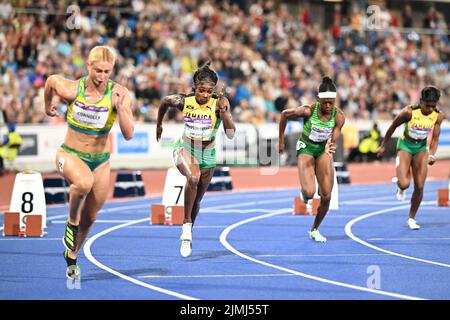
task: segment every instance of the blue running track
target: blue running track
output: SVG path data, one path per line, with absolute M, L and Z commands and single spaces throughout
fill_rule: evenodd
M 329 212 L 320 229 L 321 233 L 328 238 L 328 243 L 316 243 L 309 240 L 307 233 L 315 217 L 292 215 L 292 203 L 299 190 L 270 190 L 258 192 L 207 193 L 194 229 L 193 253 L 189 258 L 182 258 L 179 253 L 181 226 L 152 226 L 149 222 L 150 204 L 161 202 L 160 197 L 107 203 L 99 215 L 79 258 L 82 280 L 79 286 L 71 286 L 66 283 L 62 239 L 67 213 L 67 206 L 48 207 L 48 233 L 42 238 L 0 237 L 0 300 L 27 299 L 132 299 L 167 300 L 176 299 L 225 300 L 376 299 L 450 299 L 450 209 L 436 206 L 437 190 L 448 185 L 443 181 L 431 181 L 426 184 L 424 199 L 417 216 L 417 222 L 423 227 L 416 231 L 409 230 L 406 225 L 412 188 L 408 190 L 407 202 L 398 202 L 395 197 L 395 184 L 373 185 L 339 185 L 339 210 Z

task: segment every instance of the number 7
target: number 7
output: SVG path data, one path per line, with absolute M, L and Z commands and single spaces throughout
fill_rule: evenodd
M 183 186 L 175 186 L 175 188 L 179 188 L 179 192 L 177 197 L 175 205 L 176 204 L 178 204 L 181 194 L 182 190 L 183 190 Z

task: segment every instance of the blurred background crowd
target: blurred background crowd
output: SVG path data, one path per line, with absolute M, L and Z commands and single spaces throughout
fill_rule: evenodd
M 373 120 L 392 119 L 402 107 L 418 101 L 420 89 L 427 84 L 434 84 L 443 90 L 440 107 L 450 114 L 449 98 L 450 76 L 449 70 L 450 46 L 448 12 L 430 2 L 422 4 L 394 1 L 343 1 L 332 4 L 317 0 L 281 2 L 277 1 L 197 1 L 193 0 L 167 1 L 120 0 L 111 1 L 87 0 L 75 2 L 61 1 L 26 0 L 18 1 L 0 0 L 0 108 L 12 123 L 44 123 L 64 120 L 46 117 L 43 111 L 43 88 L 46 78 L 52 74 L 60 74 L 75 80 L 86 74 L 84 62 L 88 52 L 95 45 L 109 45 L 117 50 L 117 61 L 112 79 L 128 87 L 133 97 L 133 111 L 137 122 L 155 122 L 160 101 L 165 95 L 191 92 L 193 72 L 209 58 L 220 79 L 218 90 L 225 84 L 235 121 L 257 124 L 277 122 L 281 111 L 289 107 L 314 102 L 318 85 L 323 75 L 333 76 L 338 88 L 339 104 L 348 118 Z M 167 116 L 174 121 L 180 121 L 179 114 L 175 110 Z M 374 16 L 368 8 L 371 4 L 376 4 Z M 60 105 L 60 112 L 64 114 L 65 106 Z

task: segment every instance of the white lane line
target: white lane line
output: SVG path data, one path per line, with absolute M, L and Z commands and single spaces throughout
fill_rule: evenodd
M 406 255 L 383 249 L 377 246 L 371 244 L 354 235 L 352 231 L 352 226 L 356 223 L 362 220 L 378 215 L 385 213 L 409 208 L 410 206 L 409 204 L 407 205 L 399 206 L 391 208 L 380 210 L 363 215 L 356 218 L 347 223 L 345 227 L 345 233 L 353 240 L 365 246 L 378 251 L 403 258 L 435 265 L 450 268 L 449 264 L 442 263 Z M 422 205 L 426 205 L 431 202 L 423 202 Z
M 144 219 L 136 220 L 115 226 L 104 230 L 96 234 L 87 240 L 85 244 L 83 249 L 84 253 L 88 260 L 98 267 L 118 277 L 135 284 L 149 289 L 182 299 L 191 300 L 198 300 L 196 298 L 173 291 L 161 288 L 141 281 L 126 275 L 115 270 L 101 263 L 92 255 L 91 251 L 91 247 L 94 242 L 101 237 L 111 232 L 121 228 L 151 220 L 149 217 Z
M 215 274 L 209 275 L 183 275 L 171 276 L 155 275 L 143 276 L 139 276 L 139 278 L 149 279 L 166 278 L 187 278 L 185 279 L 194 278 L 235 278 L 256 277 L 275 277 L 294 276 L 296 276 L 292 274 L 283 273 L 281 274 L 227 274 L 213 275 Z
M 227 237 L 232 230 L 238 227 L 243 225 L 254 221 L 271 217 L 287 213 L 288 211 L 284 210 L 280 210 L 269 214 L 266 214 L 251 218 L 243 220 L 232 225 L 231 225 L 222 232 L 220 236 L 220 241 L 224 246 L 228 250 L 240 257 L 247 260 L 272 268 L 292 274 L 296 275 L 313 280 L 325 283 L 348 288 L 356 290 L 368 292 L 381 295 L 384 295 L 401 299 L 422 300 L 424 298 L 415 297 L 379 290 L 372 289 L 358 286 L 336 281 L 330 280 L 323 278 L 300 272 L 263 261 L 256 259 L 245 254 L 232 247 L 228 241 Z
M 159 228 L 168 230 L 181 229 L 181 225 L 165 226 L 167 225 L 153 225 L 149 224 L 151 225 L 137 226 L 131 226 L 127 227 L 127 229 L 134 228 L 151 228 L 151 229 L 155 228 Z M 223 229 L 227 227 L 229 225 L 219 225 L 209 226 L 205 225 L 203 226 L 199 225 L 198 227 L 196 224 L 195 228 L 198 229 L 213 229 L 217 228 L 218 229 Z
M 344 253 L 342 254 L 296 254 L 284 255 L 268 254 L 264 254 L 256 255 L 254 256 L 261 257 L 347 257 L 368 256 L 388 256 L 388 254 L 356 254 Z
M 449 237 L 445 238 L 446 237 L 442 238 L 370 238 L 366 240 L 373 241 L 421 241 L 426 240 L 424 241 L 431 240 L 450 240 L 450 238 Z
M 133 220 L 105 220 L 99 219 L 94 221 L 96 222 L 94 223 L 124 223 L 132 221 L 135 221 Z M 61 221 L 54 221 L 51 223 L 58 224 L 64 224 L 68 221 L 64 220 L 59 220 Z

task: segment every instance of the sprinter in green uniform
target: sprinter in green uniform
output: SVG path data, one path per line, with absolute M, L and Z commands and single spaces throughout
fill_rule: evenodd
M 304 105 L 299 107 L 287 109 L 282 112 L 279 127 L 279 153 L 283 153 L 285 148 L 284 135 L 287 120 L 292 119 L 304 118 L 304 126 L 302 135 L 298 139 L 296 148 L 297 152 L 299 177 L 301 186 L 301 193 L 304 204 L 313 198 L 316 189 L 315 182 L 315 177 L 317 178 L 320 201 L 318 212 L 312 227 L 309 233 L 310 239 L 319 242 L 326 242 L 326 238 L 320 234 L 318 229 L 322 221 L 328 212 L 334 179 L 333 160 L 333 154 L 336 148 L 336 141 L 340 134 L 345 121 L 345 116 L 343 112 L 335 106 L 336 92 L 336 87 L 330 77 L 324 77 L 319 87 L 318 101 L 311 105 Z

